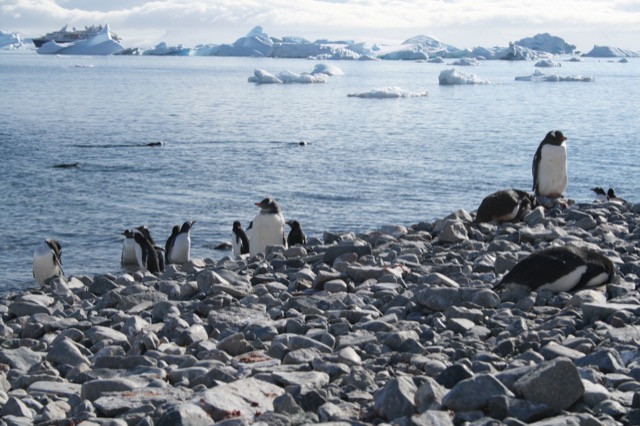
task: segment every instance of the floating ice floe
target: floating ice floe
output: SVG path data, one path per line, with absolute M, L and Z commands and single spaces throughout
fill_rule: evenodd
M 486 80 L 480 78 L 474 74 L 469 74 L 457 72 L 454 67 L 453 69 L 444 70 L 440 72 L 439 79 L 439 85 L 451 85 L 474 84 L 490 84 L 490 81 Z
M 556 62 L 552 60 L 544 59 L 546 60 L 541 60 L 536 63 L 535 66 L 538 67 L 561 67 L 561 63 Z
M 562 82 L 566 81 L 573 82 L 591 82 L 595 80 L 594 77 L 572 76 L 562 76 L 555 74 L 545 74 L 538 70 L 536 70 L 532 75 L 515 77 L 515 81 L 522 81 L 545 82 Z
M 324 74 L 330 76 L 343 76 L 344 72 L 336 66 L 324 64 L 317 64 L 314 68 L 311 74 L 315 75 L 320 74 Z
M 477 59 L 473 58 L 462 58 L 451 63 L 450 65 L 461 66 L 478 66 L 481 64 L 480 63 Z
M 367 92 L 357 93 L 347 95 L 348 97 L 371 98 L 381 99 L 398 98 L 421 97 L 425 97 L 429 94 L 426 90 L 421 92 L 410 92 L 405 90 L 398 87 L 385 87 L 387 88 L 378 89 Z
M 329 75 L 325 74 L 312 74 L 306 73 L 298 74 L 288 70 L 283 71 L 276 75 L 272 74 L 267 71 L 260 69 L 256 69 L 253 76 L 248 77 L 248 81 L 259 84 L 285 84 L 298 83 L 302 84 L 319 83 L 327 83 Z

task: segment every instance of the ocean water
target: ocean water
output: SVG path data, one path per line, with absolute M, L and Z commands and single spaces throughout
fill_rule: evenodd
M 146 224 L 157 242 L 164 244 L 173 225 L 196 219 L 192 234 L 192 256 L 219 258 L 229 253 L 214 250 L 220 242 L 229 241 L 232 222 L 239 219 L 246 227 L 258 210 L 254 204 L 269 195 L 277 198 L 287 219 L 298 219 L 309 236 L 321 237 L 323 231 L 367 231 L 387 224 L 406 225 L 441 218 L 458 209 L 475 210 L 485 196 L 504 187 L 531 189 L 531 159 L 547 131 L 560 128 L 568 138 L 569 185 L 565 195 L 580 202 L 592 201 L 592 186 L 613 187 L 621 197 L 640 203 L 639 137 L 640 133 L 640 60 L 594 59 L 562 63 L 562 68 L 542 68 L 542 72 L 595 77 L 595 82 L 515 82 L 515 77 L 534 73 L 534 62 L 483 61 L 480 66 L 456 68 L 491 81 L 490 85 L 440 86 L 437 75 L 451 65 L 414 62 L 330 62 L 346 75 L 331 77 L 326 84 L 258 85 L 246 81 L 255 70 L 309 72 L 321 61 L 245 58 L 187 57 L 63 57 L 11 52 L 0 54 L 0 200 L 0 293 L 36 286 L 31 273 L 33 249 L 44 238 L 57 238 L 63 246 L 63 265 L 67 276 L 119 272 L 123 229 Z M 346 96 L 391 86 L 413 92 L 428 91 L 428 97 L 393 99 L 364 99 Z M 74 168 L 53 167 L 78 162 Z M 160 141 L 163 147 L 145 146 Z

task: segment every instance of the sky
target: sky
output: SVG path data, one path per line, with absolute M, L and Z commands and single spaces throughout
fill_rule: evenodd
M 0 31 L 20 33 L 23 38 L 40 36 L 69 24 L 78 28 L 108 23 L 113 31 L 120 36 L 125 47 L 151 47 L 163 41 L 171 45 L 186 45 L 232 43 L 258 25 L 271 37 L 297 36 L 311 41 L 323 39 L 390 44 L 398 44 L 415 35 L 428 35 L 458 48 L 506 46 L 511 42 L 543 32 L 559 37 L 586 53 L 596 45 L 618 47 L 640 52 L 640 0 L 318 0 L 16 0 L 0 0 Z

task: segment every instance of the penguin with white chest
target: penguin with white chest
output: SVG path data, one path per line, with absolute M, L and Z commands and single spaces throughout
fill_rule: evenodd
M 130 229 L 126 229 L 122 234 L 125 238 L 123 242 L 123 245 L 121 257 L 121 264 L 124 268 L 129 267 L 133 267 L 138 266 L 138 260 L 136 254 L 136 243 L 134 237 L 134 233 L 139 231 Z
M 159 254 L 154 246 L 153 241 L 146 237 L 142 232 L 138 231 L 134 232 L 135 250 L 138 266 L 142 269 L 154 273 L 162 272 L 161 261 Z
M 538 205 L 537 201 L 534 196 L 527 192 L 511 188 L 495 192 L 484 198 L 477 210 L 475 222 L 477 223 L 494 221 L 499 224 L 515 220 L 520 220 L 534 208 Z
M 614 265 L 609 258 L 599 252 L 583 247 L 567 246 L 544 249 L 533 253 L 516 264 L 503 278 L 497 288 L 502 288 L 513 291 L 523 291 L 528 292 L 546 290 L 556 293 L 574 291 L 586 288 L 594 288 L 610 282 L 614 274 Z
M 167 263 L 174 264 L 184 264 L 190 261 L 190 253 L 191 243 L 190 232 L 192 227 L 197 221 L 185 221 L 173 241 L 173 244 L 166 247 L 166 251 Z
M 560 130 L 555 130 L 547 133 L 544 139 L 540 144 L 534 156 L 532 167 L 533 179 L 533 189 L 536 196 L 546 197 L 556 199 L 562 197 L 568 183 L 567 164 L 567 151 L 565 142 L 567 139 Z
M 607 202 L 609 198 L 608 198 L 607 194 L 602 187 L 595 187 L 590 189 L 597 195 L 594 201 L 595 202 Z
M 232 228 L 232 249 L 235 257 L 239 257 L 244 254 L 248 254 L 250 250 L 249 251 L 250 244 L 249 240 L 244 230 L 241 225 L 240 221 L 234 221 Z
M 57 240 L 51 239 L 46 239 L 34 249 L 33 264 L 33 275 L 37 282 L 42 286 L 46 285 L 47 280 L 57 276 L 64 277 L 61 261 L 61 253 L 62 249 L 60 244 Z
M 250 255 L 254 256 L 259 253 L 265 253 L 268 245 L 282 245 L 287 247 L 287 242 L 285 236 L 285 219 L 281 212 L 279 205 L 274 198 L 269 197 L 256 204 L 261 210 L 255 217 L 252 222 L 250 233 Z

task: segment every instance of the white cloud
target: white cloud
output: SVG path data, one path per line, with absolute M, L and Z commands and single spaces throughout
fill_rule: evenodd
M 399 0 L 392 1 L 372 0 L 261 0 L 93 0 L 0 0 L 0 29 L 20 32 L 28 36 L 36 36 L 68 24 L 80 27 L 87 25 L 109 23 L 114 31 L 124 38 L 126 45 L 152 44 L 161 41 L 191 45 L 199 43 L 229 43 L 244 35 L 256 25 L 260 25 L 272 36 L 300 36 L 312 40 L 319 38 L 347 38 L 359 41 L 401 41 L 417 34 L 428 34 L 461 48 L 479 46 L 505 46 L 511 41 L 546 31 L 586 50 L 597 44 L 640 50 L 640 0 L 531 0 L 525 3 L 514 0 Z

